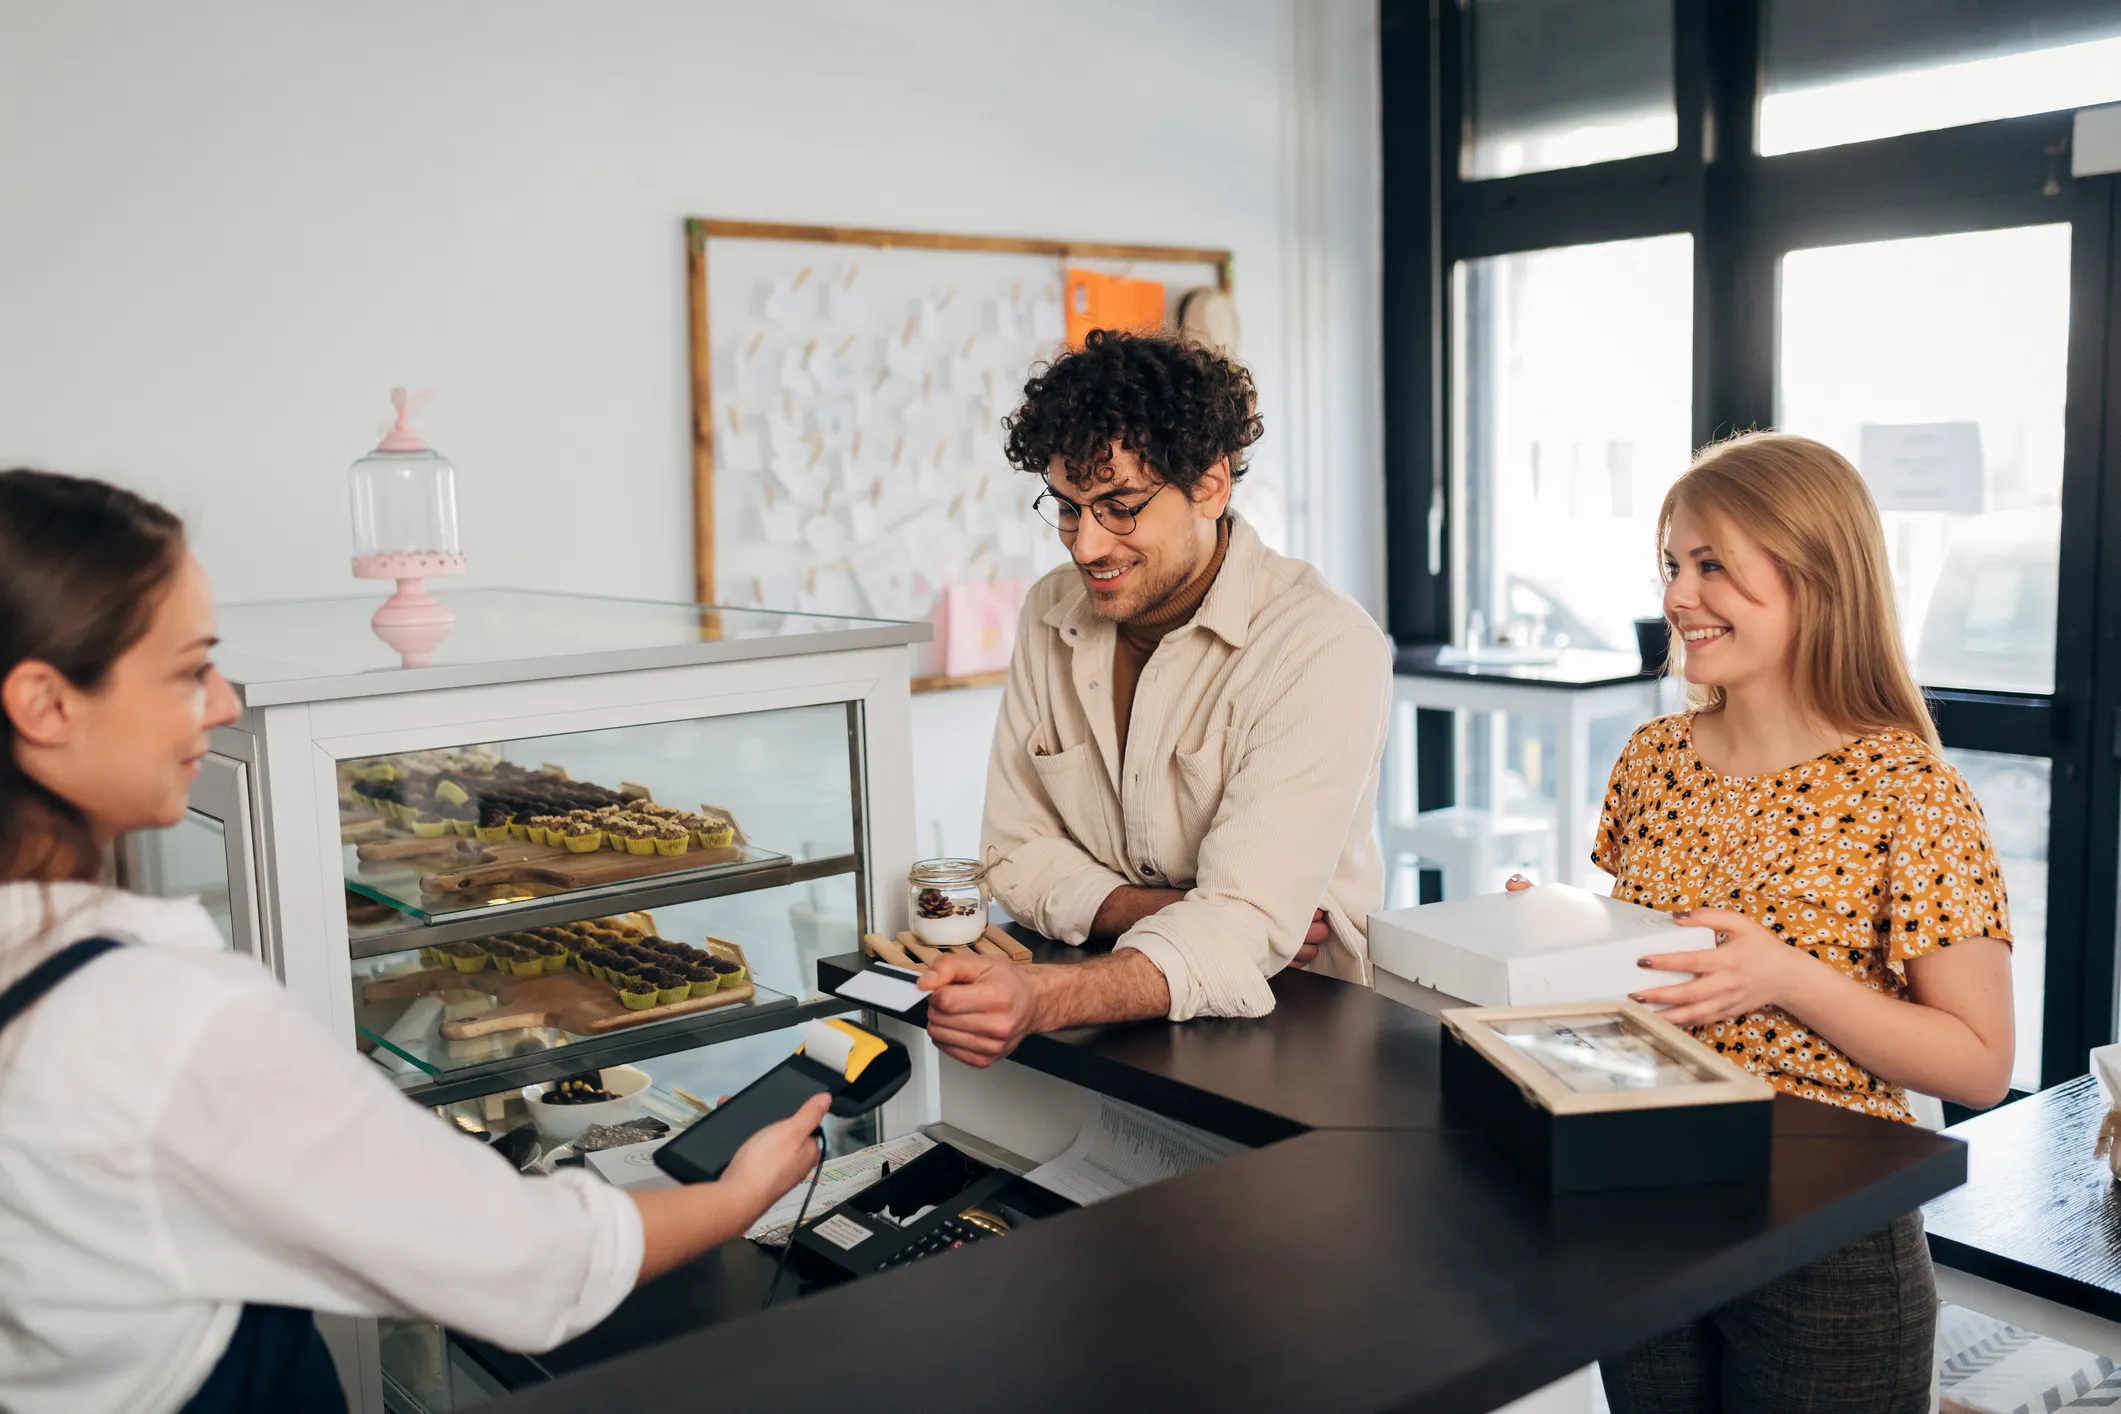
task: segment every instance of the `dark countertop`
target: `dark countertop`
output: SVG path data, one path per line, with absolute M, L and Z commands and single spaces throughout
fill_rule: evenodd
M 1394 675 L 1493 680 L 1564 690 L 1593 688 L 1644 680 L 1637 653 L 1586 649 L 1563 649 L 1557 662 L 1548 664 L 1460 663 L 1442 664 L 1436 659 L 1446 645 L 1399 646 L 1395 652 Z
M 2095 1138 L 2107 1105 L 2095 1078 L 2085 1076 L 1972 1118 L 1943 1132 L 1968 1142 L 1971 1153 L 1967 1185 L 1927 1205 L 1923 1211 L 1935 1262 L 2113 1321 L 2121 1321 L 2121 1191 L 2103 1159 L 2094 1156 Z
M 1258 1146 L 1318 1128 L 1435 1129 L 1438 1125 L 1438 1024 L 1434 1018 L 1364 989 L 1291 969 L 1272 981 L 1278 1008 L 1269 1017 L 1086 1027 L 1026 1038 L 1012 1060 L 1248 1145 Z M 1106 950 L 1066 946 L 1012 926 L 1039 962 L 1074 963 Z M 820 988 L 832 993 L 869 960 L 857 953 L 819 960 Z M 902 1018 L 925 1026 L 924 1003 Z
M 1435 1090 L 1440 1036 L 1434 1020 L 1346 983 L 1290 971 L 1273 980 L 1279 1010 L 1262 1020 L 1091 1027 L 1026 1041 L 1019 1062 L 1265 1147 L 955 1254 L 782 1302 L 771 1311 L 640 1348 L 687 1325 L 751 1309 L 771 1263 L 723 1250 L 637 1294 L 608 1323 L 540 1361 L 554 1371 L 604 1361 L 512 1399 L 522 1411 L 692 1408 L 705 1398 L 737 1408 L 838 1409 L 854 1399 L 880 1408 L 1421 1410 L 1426 1414 L 1481 1414 L 1869 1232 L 1963 1179 L 1964 1146 L 1916 1129 L 1778 1096 L 1773 1170 L 1767 1182 L 1554 1198 L 1536 1187 L 1479 1133 L 1442 1109 Z M 826 986 L 861 962 L 846 956 L 819 965 Z M 1039 941 L 1037 952 L 1056 959 L 1082 954 Z

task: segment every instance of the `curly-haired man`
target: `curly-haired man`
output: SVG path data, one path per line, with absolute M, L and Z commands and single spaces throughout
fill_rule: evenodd
M 1165 337 L 1099 331 L 1031 379 L 1006 431 L 1011 463 L 1044 481 L 1035 501 L 1072 558 L 1034 586 L 1026 602 L 991 753 L 983 838 L 995 895 L 1015 917 L 1061 941 L 1117 940 L 1110 955 L 1067 966 L 1008 967 L 974 955 L 947 956 L 927 973 L 930 1035 L 942 1050 L 977 1066 L 992 1063 L 1032 1032 L 1117 1020 L 1263 1014 L 1275 1005 L 1266 977 L 1294 963 L 1367 984 L 1366 920 L 1383 893 L 1372 814 L 1390 704 L 1390 650 L 1376 624 L 1308 565 L 1272 552 L 1229 505 L 1261 426 L 1250 373 L 1224 356 Z

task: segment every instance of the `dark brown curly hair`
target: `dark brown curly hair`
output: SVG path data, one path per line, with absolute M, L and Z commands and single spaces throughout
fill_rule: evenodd
M 1071 483 L 1079 487 L 1113 479 L 1113 444 L 1138 454 L 1152 474 L 1190 494 L 1208 468 L 1227 456 L 1233 483 L 1245 473 L 1247 449 L 1263 434 L 1253 378 L 1248 369 L 1212 350 L 1161 335 L 1095 329 L 1082 348 L 1068 351 L 1034 373 L 1025 386 L 1022 406 L 1004 422 L 1007 460 L 1022 471 L 1043 475 L 1058 456 Z

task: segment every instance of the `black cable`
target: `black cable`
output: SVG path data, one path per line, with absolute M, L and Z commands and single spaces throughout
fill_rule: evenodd
M 789 1231 L 787 1242 L 783 1246 L 761 1310 L 765 1310 L 773 1304 L 789 1252 L 807 1214 L 808 1206 L 818 1187 L 825 1158 L 825 1139 L 820 1130 L 815 1136 L 818 1147 L 818 1159 L 795 1220 Z

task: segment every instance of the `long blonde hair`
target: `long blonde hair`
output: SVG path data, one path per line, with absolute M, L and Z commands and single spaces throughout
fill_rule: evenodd
M 1673 514 L 1682 507 L 1708 520 L 1717 536 L 1738 528 L 1759 544 L 1786 577 L 1794 599 L 1795 630 L 1791 664 L 1798 707 L 1815 720 L 1857 735 L 1890 728 L 1904 729 L 1939 747 L 1935 724 L 1907 661 L 1900 632 L 1882 526 L 1875 502 L 1857 470 L 1836 451 L 1811 439 L 1783 433 L 1753 431 L 1704 448 L 1663 499 L 1657 522 L 1657 553 L 1662 564 Z M 1722 688 L 1688 683 L 1689 706 L 1713 710 L 1724 705 Z M 1684 639 L 1674 632 L 1669 669 L 1684 680 Z M 1748 599 L 1757 598 L 1734 574 L 1733 581 Z

